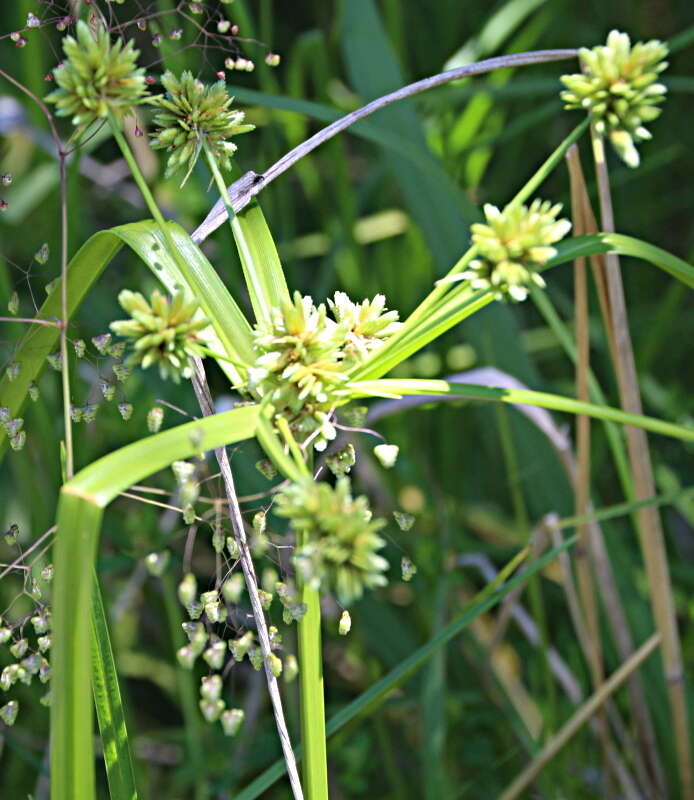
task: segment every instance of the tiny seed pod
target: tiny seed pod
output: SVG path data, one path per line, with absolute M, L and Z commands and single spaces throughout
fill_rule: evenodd
M 186 606 L 186 610 L 189 616 L 193 620 L 198 620 L 202 615 L 204 608 L 202 604 L 196 601 Z
M 14 644 L 9 648 L 11 653 L 15 658 L 20 659 L 24 656 L 28 648 L 28 642 L 26 638 L 21 638 Z
M 51 676 L 51 667 L 49 662 L 43 657 L 39 671 L 39 679 L 43 684 L 47 683 Z
M 197 594 L 197 582 L 195 576 L 191 573 L 187 573 L 179 584 L 178 589 L 178 597 L 182 605 L 186 607 L 193 603 Z
M 408 557 L 403 557 L 401 561 L 401 572 L 403 581 L 408 582 L 412 579 L 417 572 L 417 568 Z
M 217 720 L 224 709 L 225 705 L 223 700 L 220 699 L 216 700 L 208 700 L 202 699 L 199 704 L 202 714 L 206 721 L 211 723 Z
M 219 699 L 222 688 L 222 678 L 216 674 L 201 679 L 200 693 L 203 699 L 215 701 Z
M 164 573 L 168 565 L 170 556 L 169 551 L 165 550 L 161 552 L 152 552 L 145 557 L 145 564 L 149 574 L 155 577 L 161 577 Z
M 262 652 L 260 648 L 253 648 L 249 651 L 248 656 L 251 664 L 256 671 L 258 671 L 262 668 L 263 662 L 263 657 Z
M 272 673 L 276 678 L 280 676 L 283 669 L 283 665 L 281 659 L 273 653 L 269 653 L 267 659 L 269 668 Z
M 396 510 L 393 511 L 393 516 L 400 530 L 405 531 L 409 531 L 413 526 L 415 519 L 414 515 Z
M 54 370 L 59 372 L 62 371 L 62 356 L 59 350 L 53 353 L 46 356 L 46 359 L 48 363 Z
M 176 656 L 179 663 L 184 669 L 192 669 L 194 665 L 197 655 L 194 649 L 191 645 L 187 645 L 177 650 Z
M 256 468 L 267 480 L 271 480 L 277 475 L 277 471 L 271 461 L 267 459 L 262 459 L 255 464 Z
M 159 406 L 155 406 L 148 412 L 147 419 L 148 430 L 152 433 L 158 433 L 163 423 L 164 413 L 164 409 Z
M 42 568 L 41 572 L 41 576 L 45 581 L 49 582 L 52 580 L 54 573 L 54 569 L 53 565 L 49 563 Z
M 224 711 L 221 715 L 221 723 L 225 735 L 231 737 L 235 736 L 244 720 L 245 714 L 242 709 L 231 709 Z
M 38 637 L 37 641 L 38 643 L 39 649 L 42 653 L 47 651 L 51 647 L 52 641 L 51 633 L 46 635 Z
M 118 410 L 121 416 L 124 421 L 128 421 L 132 416 L 133 410 L 133 405 L 127 402 L 122 402 L 118 404 Z
M 106 355 L 109 346 L 111 342 L 112 337 L 110 333 L 104 333 L 91 338 L 93 344 L 97 350 L 101 355 Z
M 83 339 L 79 339 L 74 342 L 73 345 L 76 357 L 81 359 L 85 355 L 86 349 L 86 344 Z
M 12 700 L 0 708 L 0 719 L 8 726 L 13 726 L 16 720 L 19 708 L 19 704 L 16 700 Z
M 18 362 L 11 362 L 6 369 L 6 375 L 9 381 L 13 382 L 19 377 L 21 366 Z
M 222 593 L 226 602 L 232 605 L 238 604 L 244 588 L 244 580 L 243 575 L 239 572 L 235 572 L 226 579 L 222 585 Z
M 41 265 L 45 265 L 49 259 L 50 253 L 49 247 L 47 243 L 43 243 L 34 255 L 34 260 Z
M 0 644 L 3 644 L 10 640 L 12 633 L 12 629 L 8 627 L 0 627 Z
M 396 445 L 382 444 L 375 446 L 373 450 L 374 454 L 384 468 L 389 469 L 393 467 L 396 463 L 399 451 L 399 447 Z
M 9 300 L 7 305 L 8 311 L 12 316 L 16 316 L 18 312 L 19 308 L 19 298 L 18 294 L 15 290 L 10 296 Z
M 17 524 L 13 522 L 9 527 L 5 534 L 5 541 L 8 546 L 12 546 L 16 543 L 19 533 L 19 528 Z
M 297 677 L 299 670 L 298 662 L 296 658 L 293 654 L 288 654 L 284 660 L 283 678 L 285 683 L 290 683 Z
M 263 590 L 264 589 L 259 589 L 258 592 L 260 603 L 263 610 L 268 611 L 271 606 L 273 598 L 273 594 Z
M 33 381 L 31 381 L 28 388 L 28 392 L 30 397 L 33 402 L 37 402 L 40 396 L 40 391 L 38 385 Z
M 240 556 L 240 552 L 238 544 L 232 535 L 226 538 L 226 545 L 230 555 L 231 559 L 237 560 Z
M 50 707 L 51 703 L 51 695 L 50 691 L 46 692 L 40 699 L 39 701 L 43 707 Z
M 219 639 L 215 639 L 203 653 L 203 658 L 210 668 L 215 669 L 220 669 L 223 665 L 226 648 L 224 642 Z
M 345 636 L 350 632 L 351 628 L 351 616 L 347 610 L 343 610 L 340 618 L 339 625 L 338 629 L 339 635 Z

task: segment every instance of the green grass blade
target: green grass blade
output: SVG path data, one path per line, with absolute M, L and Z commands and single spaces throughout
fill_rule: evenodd
M 289 292 L 276 246 L 260 206 L 254 201 L 231 220 L 231 227 L 239 254 L 255 317 L 258 322 L 270 320 L 272 310 L 289 301 Z
M 694 288 L 694 267 L 678 257 L 658 247 L 633 237 L 615 233 L 598 233 L 568 239 L 557 245 L 558 255 L 546 264 L 547 268 L 581 257 L 611 252 L 644 260 L 661 269 L 691 288 Z
M 354 380 L 374 380 L 386 374 L 397 365 L 459 323 L 495 300 L 491 291 L 481 290 L 474 291 L 465 286 L 463 290 L 449 296 L 428 315 L 422 317 L 408 329 L 401 329 L 369 358 L 353 372 Z
M 82 246 L 68 265 L 68 317 L 72 317 L 93 285 L 125 243 L 133 249 L 169 291 L 174 291 L 176 285 L 184 287 L 189 294 L 199 299 L 206 314 L 215 321 L 215 330 L 209 329 L 204 334 L 210 349 L 220 351 L 236 361 L 250 364 L 254 360 L 250 326 L 212 266 L 186 233 L 174 223 L 169 224 L 174 241 L 188 264 L 195 283 L 188 285 L 165 248 L 161 234 L 153 221 L 143 221 L 97 233 Z M 46 362 L 46 356 L 58 348 L 59 328 L 32 324 L 18 346 L 14 359 L 20 366 L 20 373 L 14 381 L 9 381 L 5 373 L 0 380 L 0 406 L 7 407 L 12 418 L 19 415 L 27 396 L 29 384 L 37 379 Z M 38 313 L 36 319 L 57 320 L 60 316 L 61 281 L 57 281 Z M 227 362 L 220 360 L 220 366 L 234 382 L 238 376 L 238 371 Z M 0 425 L 0 456 L 7 446 L 7 431 Z
M 92 591 L 91 629 L 92 633 L 92 686 L 100 733 L 111 800 L 137 800 L 138 795 L 134 776 L 132 756 L 109 633 L 106 615 L 96 573 L 94 573 L 94 585 Z
M 546 409 L 588 416 L 642 428 L 651 432 L 686 441 L 694 441 L 694 428 L 689 428 L 643 415 L 632 414 L 608 406 L 582 402 L 567 397 L 535 391 L 456 383 L 440 380 L 400 379 L 386 379 L 370 381 L 354 381 L 348 385 L 358 396 L 399 397 L 406 395 L 458 396 L 472 399 L 538 406 Z
M 59 499 L 54 561 L 53 631 L 54 639 L 52 650 L 51 768 L 52 800 L 95 800 L 92 705 L 89 701 L 91 644 L 89 622 L 85 609 L 91 607 L 94 559 L 104 507 L 126 488 L 178 460 L 254 436 L 259 406 L 243 406 L 231 411 L 197 420 L 129 445 L 96 461 L 63 486 Z

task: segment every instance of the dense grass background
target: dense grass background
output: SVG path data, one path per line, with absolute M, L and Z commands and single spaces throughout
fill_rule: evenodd
M 325 122 L 405 83 L 440 71 L 456 53 L 467 60 L 521 50 L 594 45 L 614 26 L 639 39 L 660 37 L 676 46 L 664 80 L 672 91 L 636 171 L 611 160 L 618 231 L 653 242 L 690 261 L 692 248 L 694 38 L 690 4 L 668 0 L 576 3 L 546 0 L 425 4 L 408 0 L 282 3 L 237 1 L 226 9 L 244 37 L 266 43 L 283 57 L 279 69 L 266 68 L 261 47 L 251 42 L 242 47 L 258 64 L 253 74 L 230 72 L 227 80 L 258 130 L 239 141 L 238 168 L 261 171 Z M 560 107 L 558 78 L 571 62 L 497 73 L 489 78 L 441 88 L 389 109 L 322 148 L 264 191 L 262 204 L 286 266 L 289 284 L 322 300 L 337 287 L 361 298 L 381 291 L 404 316 L 460 254 L 483 201 L 504 204 L 579 119 Z M 409 534 L 390 526 L 391 584 L 356 606 L 350 638 L 336 637 L 338 608 L 327 606 L 325 668 L 328 714 L 338 710 L 445 624 L 484 582 L 477 568 L 458 565 L 459 557 L 482 553 L 499 567 L 515 553 L 544 513 L 573 514 L 573 495 L 548 441 L 514 410 L 459 403 L 413 411 L 378 422 L 378 431 L 402 449 L 396 469 L 385 475 L 370 459 L 370 438 L 358 439 L 364 449 L 356 480 L 383 513 L 402 508 L 418 517 Z M 493 797 L 511 780 L 538 748 L 518 714 L 539 711 L 553 730 L 574 708 L 559 686 L 547 693 L 540 654 L 513 625 L 491 668 L 485 644 L 491 621 L 485 620 L 455 640 L 373 715 L 349 727 L 332 742 L 329 754 L 334 798 Z M 99 563 L 145 797 L 162 797 L 227 796 L 280 755 L 262 677 L 243 666 L 230 673 L 229 703 L 248 709 L 244 731 L 233 741 L 200 722 L 203 760 L 183 759 L 184 732 L 166 598 L 179 578 L 186 530 L 177 514 L 122 498 L 107 513 Z M 3 82 L 0 86 L 0 172 L 12 171 L 14 184 L 2 194 L 11 206 L 0 218 L 0 302 L 19 292 L 22 316 L 30 316 L 59 270 L 55 254 L 42 266 L 31 259 L 45 241 L 56 255 L 59 247 L 57 173 L 41 116 L 23 102 L 18 126 L 14 88 Z M 534 389 L 574 394 L 573 366 L 529 301 L 517 307 L 491 306 L 402 367 L 397 374 L 431 378 L 482 365 L 503 370 Z M 694 335 L 691 296 L 666 276 L 641 263 L 624 261 L 626 292 L 646 413 L 682 423 L 692 420 L 691 342 Z M 48 369 L 41 379 L 41 400 L 25 410 L 28 445 L 0 466 L 0 525 L 19 524 L 24 549 L 52 524 L 60 476 L 61 409 L 58 374 Z M 95 138 L 70 168 L 70 253 L 98 229 L 138 219 L 144 214 L 112 142 Z M 122 422 L 114 402 L 101 404 L 95 424 L 75 426 L 77 467 L 146 433 L 145 414 L 159 397 L 193 415 L 196 404 L 189 386 L 163 385 L 155 374 L 137 372 L 117 391 L 136 408 L 131 422 Z M 34 689 L 21 688 L 21 714 L 14 729 L 0 731 L 0 775 L 8 797 L 40 796 L 48 717 Z M 682 502 L 663 511 L 687 664 L 693 658 L 694 507 Z M 608 544 L 636 641 L 643 641 L 653 628 L 634 528 L 627 518 L 605 523 Z M 152 278 L 128 252 L 101 279 L 71 328 L 71 337 L 88 340 L 121 315 L 115 299 L 120 288 L 153 289 Z M 593 780 L 600 761 L 597 740 L 584 729 L 545 771 L 544 797 L 600 797 Z M 201 221 L 214 200 L 202 168 L 181 192 L 139 141 L 160 204 L 189 231 Z M 48 89 L 43 77 L 56 63 L 57 34 L 47 29 L 30 33 L 25 49 L 0 39 L 0 66 L 42 96 Z M 541 577 L 550 640 L 588 693 L 588 677 L 568 618 L 556 568 Z M 652 450 L 660 492 L 692 484 L 691 451 L 678 442 L 652 437 Z M 657 654 L 643 668 L 665 768 L 674 775 L 674 757 Z M 598 507 L 623 501 L 601 427 L 594 427 L 593 496 Z M 203 247 L 239 299 L 244 300 L 239 266 L 227 229 L 221 228 Z M 612 405 L 619 404 L 594 296 L 591 309 L 593 366 Z M 92 357 L 74 365 L 76 403 L 97 402 L 105 362 Z M 251 444 L 236 449 L 233 461 L 242 495 L 264 491 L 268 484 L 252 467 L 259 454 Z M 189 67 L 211 81 L 225 54 L 197 46 L 171 58 L 172 68 Z M 552 271 L 548 293 L 566 322 L 573 316 L 571 268 Z M 193 562 L 200 577 L 215 571 L 209 524 L 199 528 Z M 0 8 L 0 35 L 21 27 L 36 3 L 24 0 Z M 164 582 L 146 576 L 141 559 L 166 546 L 174 555 Z M 568 202 L 568 177 L 560 168 L 542 188 L 540 196 Z M 19 593 L 22 581 L 14 574 L 0 581 L 0 614 Z M 3 325 L 0 361 L 9 362 L 21 325 Z M 411 584 L 400 581 L 401 555 L 408 555 L 419 569 Z M 145 64 L 161 57 L 146 34 L 138 34 Z M 291 687 L 285 693 L 291 727 L 298 729 L 297 699 Z M 122 20 L 143 13 L 129 0 L 116 9 Z M 16 558 L 17 551 L 0 542 L 0 563 Z M 220 372 L 210 378 L 219 397 L 228 391 Z M 606 638 L 608 672 L 619 663 Z M 184 421 L 178 412 L 167 409 L 165 425 Z M 164 474 L 155 485 L 172 490 L 172 476 Z M 501 685 L 498 671 L 506 670 L 516 683 Z M 280 783 L 266 797 L 289 796 Z M 21 616 L 23 598 L 8 615 Z M 183 43 L 194 34 L 184 23 Z M 557 426 L 574 424 L 556 415 Z M 161 0 L 149 10 L 175 4 Z

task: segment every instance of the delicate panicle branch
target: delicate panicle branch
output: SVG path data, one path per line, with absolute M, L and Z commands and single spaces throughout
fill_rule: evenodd
M 570 59 L 576 57 L 577 49 L 560 49 L 556 50 L 534 51 L 495 57 L 451 70 L 423 79 L 376 99 L 330 124 L 287 153 L 263 173 L 247 172 L 227 189 L 231 205 L 236 213 L 242 209 L 268 185 L 302 158 L 331 138 L 372 114 L 394 103 L 449 82 L 501 69 Z M 222 224 L 227 217 L 227 210 L 224 203 L 219 199 L 202 224 L 191 234 L 194 241 L 201 242 Z

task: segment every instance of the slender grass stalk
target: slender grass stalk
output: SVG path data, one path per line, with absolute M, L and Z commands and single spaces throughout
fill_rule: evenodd
M 325 721 L 321 633 L 321 613 L 319 592 L 299 580 L 300 602 L 306 604 L 306 613 L 298 624 L 298 641 L 300 672 L 301 718 L 304 786 L 307 800 L 328 800 L 326 732 Z M 297 541 L 297 548 L 307 544 L 305 534 L 301 534 Z
M 585 620 L 587 654 L 593 690 L 597 692 L 604 681 L 604 672 L 598 608 L 590 560 L 592 526 L 585 524 L 578 527 L 578 541 L 575 558 L 581 609 Z M 576 358 L 576 393 L 579 401 L 588 402 L 590 398 L 589 382 L 590 368 L 589 316 L 586 265 L 585 257 L 578 257 L 574 263 L 574 289 Z M 591 448 L 590 436 L 591 420 L 587 415 L 578 415 L 576 421 L 576 453 L 575 506 L 577 515 L 587 514 L 590 508 Z M 602 712 L 595 717 L 603 754 L 605 787 L 607 796 L 612 797 L 609 754 L 610 746 L 609 731 L 606 714 Z M 578 236 L 586 233 L 583 204 L 578 185 L 571 181 L 571 202 L 573 233 Z M 567 153 L 569 162 L 578 158 L 578 148 L 574 143 Z
M 639 648 L 630 659 L 618 668 L 610 677 L 572 716 L 562 728 L 500 796 L 498 800 L 514 800 L 532 783 L 541 771 L 554 757 L 580 728 L 591 718 L 608 699 L 660 644 L 660 636 L 657 632 Z
M 659 514 L 652 508 L 645 508 L 639 512 L 640 524 L 640 541 L 649 584 L 655 622 L 662 640 L 662 655 L 673 726 L 681 791 L 684 800 L 694 800 L 694 778 L 683 664 L 666 549 Z M 616 371 L 621 404 L 629 413 L 641 413 L 641 404 L 623 288 L 619 258 L 614 252 L 606 255 L 606 274 L 610 313 L 615 337 Z M 654 494 L 654 482 L 647 438 L 643 431 L 629 426 L 626 430 L 627 445 L 633 474 L 636 498 L 641 499 Z M 614 229 L 614 216 L 603 140 L 591 126 L 591 139 L 596 172 L 603 230 L 612 233 Z

